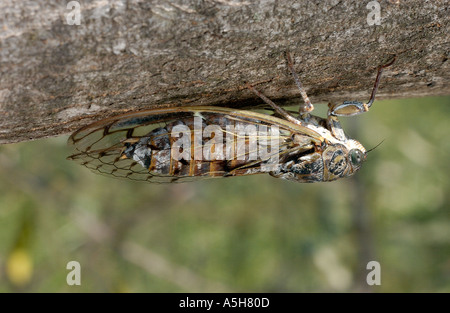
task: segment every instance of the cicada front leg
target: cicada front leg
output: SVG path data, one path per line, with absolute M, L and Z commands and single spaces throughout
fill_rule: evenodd
M 329 105 L 327 124 L 329 129 L 333 134 L 336 138 L 340 139 L 345 138 L 344 133 L 337 118 L 339 116 L 350 116 L 357 115 L 362 113 L 367 112 L 374 102 L 376 93 L 378 88 L 381 76 L 383 69 L 393 64 L 396 60 L 396 56 L 394 56 L 393 60 L 386 64 L 379 66 L 376 78 L 370 99 L 367 103 L 356 101 L 345 101 L 341 104 L 333 104 Z
M 366 103 L 355 101 L 345 101 L 341 104 L 337 104 L 330 105 L 328 112 L 328 116 L 351 116 L 363 113 L 363 112 L 367 112 L 372 105 L 375 99 L 375 95 L 377 91 L 383 69 L 393 64 L 396 59 L 396 55 L 392 61 L 384 65 L 379 66 L 378 71 L 372 92 L 370 100 Z

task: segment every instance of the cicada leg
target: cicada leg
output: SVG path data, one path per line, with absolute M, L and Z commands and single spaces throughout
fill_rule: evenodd
M 367 103 L 364 103 L 356 101 L 345 101 L 341 104 L 330 104 L 329 106 L 327 123 L 329 129 L 336 138 L 341 139 L 345 139 L 345 135 L 339 122 L 336 116 L 351 116 L 360 114 L 369 110 L 375 99 L 375 95 L 377 91 L 383 69 L 393 64 L 396 60 L 396 56 L 394 56 L 393 60 L 386 64 L 379 66 L 376 78 L 370 99 Z
M 376 93 L 378 88 L 381 76 L 383 69 L 393 64 L 396 60 L 396 56 L 394 56 L 393 60 L 386 64 L 378 67 L 378 71 L 372 92 L 370 100 L 366 103 L 355 101 L 345 101 L 341 104 L 334 104 L 329 106 L 328 116 L 351 116 L 363 113 L 363 112 L 367 112 L 374 102 Z
M 247 87 L 251 90 L 258 96 L 267 104 L 271 106 L 276 112 L 282 116 L 287 120 L 298 125 L 302 125 L 301 121 L 296 118 L 279 106 L 272 101 L 263 94 L 257 90 L 252 86 L 249 84 L 247 84 Z
M 287 51 L 286 50 L 285 55 L 286 57 L 289 70 L 290 70 L 296 84 L 304 101 L 304 104 L 301 104 L 299 108 L 299 112 L 300 116 L 309 113 L 314 110 L 314 106 L 313 106 L 302 85 L 297 74 L 294 69 L 292 59 L 289 52 Z
M 292 59 L 289 52 L 286 51 L 285 54 L 287 61 L 288 67 L 292 74 L 298 88 L 304 101 L 304 104 L 300 105 L 299 110 L 300 117 L 304 120 L 308 120 L 309 114 L 314 108 L 301 83 L 298 76 L 293 67 Z M 301 121 L 295 117 L 290 114 L 279 106 L 277 105 L 260 92 L 255 89 L 251 85 L 247 84 L 247 87 L 251 90 L 257 95 L 266 103 L 270 105 L 275 111 L 289 121 L 299 125 L 302 125 Z

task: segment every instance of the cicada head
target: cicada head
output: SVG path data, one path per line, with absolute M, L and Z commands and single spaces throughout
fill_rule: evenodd
M 324 170 L 323 181 L 332 181 L 343 177 L 347 177 L 352 175 L 361 168 L 362 163 L 366 160 L 366 150 L 360 143 L 354 140 L 349 140 L 344 144 L 336 144 L 328 146 L 323 152 L 322 154 L 324 166 Z

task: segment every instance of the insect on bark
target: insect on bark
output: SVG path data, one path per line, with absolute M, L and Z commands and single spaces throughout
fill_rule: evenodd
M 158 183 L 184 182 L 204 178 L 238 176 L 267 173 L 275 177 L 298 182 L 312 182 L 331 181 L 354 174 L 366 159 L 367 151 L 358 141 L 347 138 L 338 120 L 338 116 L 352 116 L 368 111 L 374 101 L 383 69 L 391 65 L 395 60 L 379 67 L 370 99 L 367 103 L 355 101 L 346 101 L 341 104 L 330 104 L 326 119 L 310 114 L 314 109 L 294 69 L 290 54 L 286 53 L 288 67 L 304 101 L 300 106 L 298 118 L 292 115 L 273 102 L 252 86 L 247 84 L 248 88 L 258 96 L 276 112 L 272 115 L 220 107 L 195 106 L 155 109 L 130 113 L 102 120 L 82 128 L 71 135 L 68 142 L 76 151 L 69 158 L 98 173 L 121 178 Z

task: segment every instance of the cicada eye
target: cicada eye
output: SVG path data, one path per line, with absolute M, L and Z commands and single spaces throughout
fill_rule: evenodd
M 364 155 L 361 151 L 357 149 L 354 149 L 350 151 L 350 157 L 352 165 L 358 167 L 361 165 L 364 159 Z

